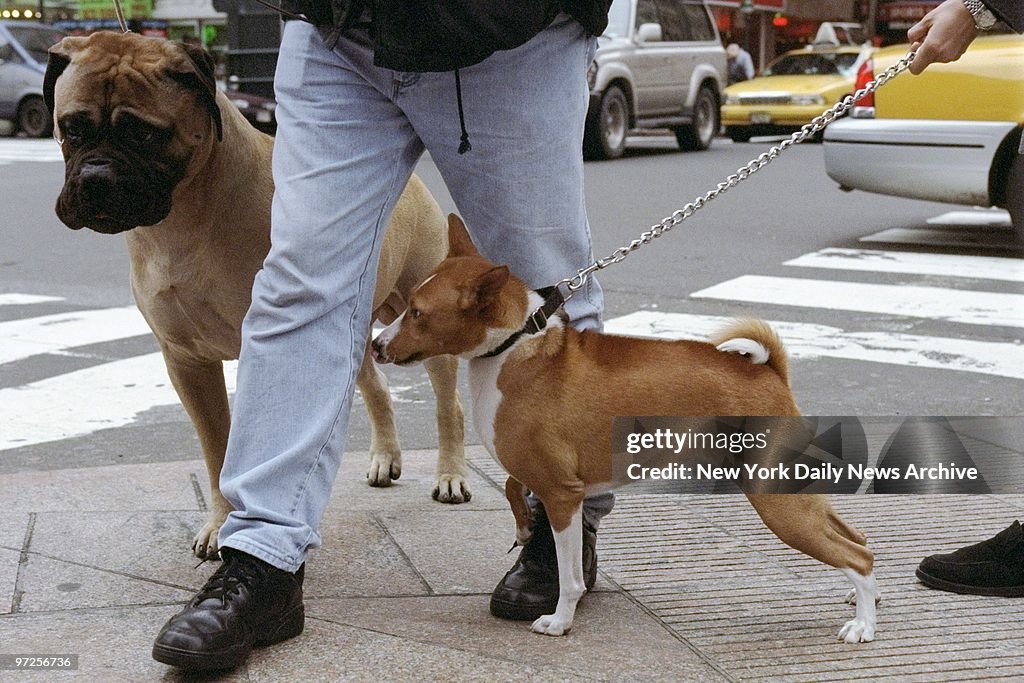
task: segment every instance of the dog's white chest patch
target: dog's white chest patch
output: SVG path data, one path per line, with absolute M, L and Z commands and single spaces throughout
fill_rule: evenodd
M 475 358 L 469 362 L 469 382 L 471 395 L 472 415 L 474 427 L 478 436 L 493 458 L 497 459 L 494 443 L 496 414 L 502 399 L 501 393 L 496 384 L 504 361 L 504 355 L 492 358 Z

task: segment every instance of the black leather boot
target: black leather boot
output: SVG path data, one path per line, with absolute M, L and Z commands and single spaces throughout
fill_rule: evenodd
M 530 539 L 523 548 L 517 561 L 492 592 L 489 611 L 496 617 L 513 620 L 532 621 L 543 615 L 553 613 L 557 604 L 559 589 L 556 551 L 552 531 L 543 508 L 538 507 Z M 596 547 L 596 531 L 584 521 L 583 528 L 583 564 L 585 584 L 589 591 L 596 581 L 597 560 Z
M 166 623 L 157 637 L 152 650 L 153 658 L 163 663 L 186 669 L 201 670 L 234 668 L 246 660 L 254 646 L 269 645 L 300 635 L 304 627 L 304 609 L 302 591 L 304 565 L 294 574 L 283 571 L 255 557 L 231 548 L 223 548 L 221 552 L 224 562 L 185 608 Z
M 992 538 L 960 549 L 952 553 L 928 556 L 921 563 L 915 574 L 921 582 L 930 587 L 956 593 L 991 596 L 1024 597 L 1024 532 L 1019 521 L 1015 521 L 1012 525 Z

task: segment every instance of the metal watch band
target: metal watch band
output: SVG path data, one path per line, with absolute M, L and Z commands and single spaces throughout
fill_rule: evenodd
M 974 20 L 975 26 L 980 30 L 989 30 L 997 23 L 997 19 L 994 15 L 981 0 L 962 0 L 965 6 L 971 14 Z

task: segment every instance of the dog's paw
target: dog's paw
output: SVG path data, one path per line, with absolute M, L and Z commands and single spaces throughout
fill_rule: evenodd
M 531 629 L 533 632 L 552 636 L 562 636 L 569 632 L 572 626 L 572 620 L 567 621 L 559 618 L 555 614 L 542 616 L 533 622 Z
M 194 538 L 192 545 L 192 552 L 198 558 L 204 560 L 215 560 L 219 557 L 218 535 L 223 519 L 218 520 L 208 520 L 199 531 Z
M 465 478 L 459 475 L 441 475 L 432 493 L 433 499 L 442 503 L 457 504 L 471 501 L 472 494 Z
M 845 602 L 851 605 L 857 605 L 857 589 L 853 587 L 848 593 L 845 598 Z M 876 605 L 881 603 L 882 599 L 880 594 L 875 596 L 875 601 Z
M 856 618 L 846 623 L 840 630 L 838 634 L 838 639 L 850 643 L 870 642 L 874 640 L 875 636 L 875 625 L 863 619 Z
M 391 485 L 392 481 L 400 478 L 401 474 L 401 461 L 400 456 L 374 452 L 371 455 L 370 465 L 367 474 L 368 485 L 375 487 L 387 487 Z

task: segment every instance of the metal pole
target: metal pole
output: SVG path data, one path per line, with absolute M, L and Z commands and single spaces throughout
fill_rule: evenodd
M 878 0 L 868 0 L 868 10 L 865 27 L 867 38 L 873 41 L 877 32 L 877 22 Z

